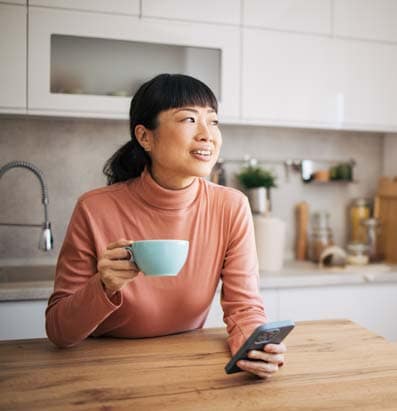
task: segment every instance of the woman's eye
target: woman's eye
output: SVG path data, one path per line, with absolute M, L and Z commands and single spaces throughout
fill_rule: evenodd
M 219 121 L 217 120 L 213 120 L 210 122 L 214 125 L 219 125 Z
M 184 121 L 189 120 L 189 122 L 195 122 L 195 118 L 193 117 L 188 117 L 184 119 Z

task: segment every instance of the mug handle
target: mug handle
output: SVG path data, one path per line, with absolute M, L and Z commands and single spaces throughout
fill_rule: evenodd
M 124 248 L 128 251 L 128 252 L 130 255 L 130 257 L 128 261 L 132 263 L 136 262 L 135 261 L 135 258 L 134 257 L 132 248 L 127 246 L 127 247 Z

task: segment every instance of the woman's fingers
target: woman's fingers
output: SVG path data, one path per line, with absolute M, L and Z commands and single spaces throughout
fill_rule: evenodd
M 263 351 L 259 350 L 252 350 L 248 352 L 248 356 L 249 360 L 243 360 L 238 362 L 237 365 L 243 370 L 254 374 L 262 378 L 268 378 L 278 371 L 279 367 L 280 367 L 285 363 L 284 354 L 287 350 L 284 342 L 279 344 L 269 344 L 264 347 Z
M 117 248 L 122 248 L 130 245 L 134 242 L 133 241 L 124 239 L 121 239 L 117 241 L 109 244 L 108 243 L 107 250 L 111 250 Z
M 243 370 L 254 374 L 262 378 L 268 378 L 278 370 L 278 366 L 276 364 L 263 362 L 264 361 L 250 361 L 242 360 L 237 362 L 238 367 Z
M 257 350 L 253 350 L 248 352 L 248 357 L 251 359 L 257 360 L 261 360 L 267 362 L 268 362 L 279 365 L 283 363 L 284 363 L 284 355 L 282 354 L 273 354 L 262 351 Z
M 139 270 L 135 263 L 130 262 L 130 253 L 124 248 L 132 244 L 132 240 L 121 239 L 109 244 L 101 258 L 99 260 L 97 266 L 100 278 L 106 289 L 112 291 L 116 291 L 120 289 L 139 274 Z
M 117 248 L 109 250 L 109 249 L 104 252 L 103 257 L 108 259 L 111 260 L 115 260 L 128 259 L 130 258 L 130 254 L 128 250 L 123 247 L 124 248 Z
M 264 350 L 266 352 L 276 354 L 282 354 L 286 353 L 287 349 L 286 345 L 282 342 L 278 344 L 269 344 L 265 345 Z

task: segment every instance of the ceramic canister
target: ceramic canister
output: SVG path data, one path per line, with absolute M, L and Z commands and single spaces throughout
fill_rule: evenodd
M 280 271 L 283 265 L 286 228 L 286 223 L 278 218 L 270 216 L 254 215 L 253 217 L 254 223 L 256 244 L 258 257 L 259 269 L 261 271 Z

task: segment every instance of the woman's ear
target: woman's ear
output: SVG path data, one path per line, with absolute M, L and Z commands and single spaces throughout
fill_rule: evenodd
M 144 150 L 148 152 L 151 151 L 151 145 L 152 143 L 151 138 L 151 134 L 150 130 L 147 130 L 143 125 L 139 124 L 135 128 L 134 132 L 137 140 Z

